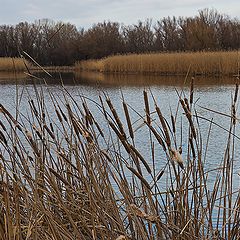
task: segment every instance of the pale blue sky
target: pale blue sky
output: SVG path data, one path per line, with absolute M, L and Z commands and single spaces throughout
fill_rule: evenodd
M 213 8 L 217 10 L 221 13 L 226 13 L 232 17 L 236 17 L 240 19 L 240 0 L 178 0 L 174 1 L 158 0 L 79 0 L 0 0 L 0 24 L 15 24 L 21 21 L 25 21 L 32 22 L 37 19 L 48 18 L 57 21 L 69 22 L 79 27 L 89 28 L 94 23 L 101 22 L 104 20 L 108 20 L 115 21 L 126 24 L 132 24 L 137 23 L 138 20 L 145 20 L 148 18 L 153 19 L 153 21 L 169 16 L 193 16 L 197 14 L 199 9 L 208 8 Z

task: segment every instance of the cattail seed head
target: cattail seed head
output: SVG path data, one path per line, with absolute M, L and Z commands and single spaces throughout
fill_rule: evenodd
M 174 162 L 177 162 L 182 169 L 184 168 L 183 161 L 182 157 L 179 151 L 172 148 L 170 148 L 170 151 L 169 149 L 171 158 Z

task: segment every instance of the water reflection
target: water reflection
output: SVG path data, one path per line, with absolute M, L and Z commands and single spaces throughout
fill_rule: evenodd
M 166 76 L 152 75 L 120 74 L 108 74 L 89 72 L 76 72 L 74 76 L 77 83 L 86 84 L 91 84 L 119 86 L 178 86 L 189 85 L 191 77 L 186 78 L 181 76 Z M 237 81 L 234 77 L 222 78 L 215 78 L 195 77 L 195 85 L 200 87 L 203 86 L 205 87 L 211 85 L 211 86 L 218 85 L 229 85 L 233 84 Z
M 41 84 L 46 82 L 47 84 L 52 85 L 60 84 L 62 82 L 66 85 L 77 85 L 100 86 L 112 87 L 125 86 L 177 86 L 181 87 L 185 85 L 189 85 L 191 77 L 190 76 L 185 79 L 185 77 L 179 76 L 175 77 L 171 76 L 147 75 L 125 74 L 108 74 L 93 72 L 50 72 L 50 76 L 43 72 L 40 71 L 36 72 L 32 72 L 30 77 L 29 73 L 0 72 L 0 84 L 32 84 L 33 82 L 37 84 Z M 215 78 L 201 77 L 199 76 L 195 78 L 194 84 L 199 88 L 208 86 L 231 85 L 235 83 L 236 79 L 233 77 L 223 77 Z
M 24 72 L 19 73 L 7 72 L 0 72 L 0 83 L 1 85 L 6 84 L 13 84 L 26 85 L 24 84 L 30 85 L 34 83 L 37 84 L 42 84 L 46 83 L 52 85 L 60 84 L 62 81 L 67 84 L 73 84 L 74 82 L 74 73 L 72 72 L 63 72 L 59 73 L 53 72 L 48 73 L 51 75 L 48 75 L 44 72 L 40 71 L 36 72 L 32 72 L 30 73 Z

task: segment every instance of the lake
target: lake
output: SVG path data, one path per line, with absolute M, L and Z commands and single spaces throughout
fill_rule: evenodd
M 97 120 L 106 136 L 106 142 L 110 141 L 109 130 L 103 114 L 99 108 L 99 94 L 104 99 L 106 95 L 110 98 L 122 121 L 126 130 L 127 126 L 122 105 L 122 97 L 127 102 L 135 133 L 135 140 L 134 144 L 151 167 L 153 166 L 152 146 L 151 144 L 152 136 L 144 123 L 145 115 L 145 110 L 143 92 L 145 89 L 148 93 L 152 123 L 158 128 L 160 125 L 158 117 L 155 112 L 154 103 L 152 96 L 153 95 L 165 118 L 170 126 L 171 120 L 171 112 L 176 118 L 176 140 L 177 146 L 181 146 L 184 165 L 190 160 L 187 157 L 189 148 L 188 143 L 188 123 L 181 107 L 178 103 L 179 95 L 183 97 L 189 98 L 189 94 L 190 78 L 185 79 L 180 77 L 172 77 L 125 75 L 107 75 L 96 73 L 69 73 L 53 74 L 51 78 L 44 73 L 36 73 L 34 78 L 20 74 L 0 74 L 0 103 L 4 105 L 12 114 L 15 114 L 16 102 L 18 99 L 20 112 L 29 117 L 29 99 L 36 100 L 35 89 L 44 95 L 44 102 L 50 118 L 55 122 L 56 118 L 51 98 L 49 92 L 57 99 L 60 105 L 63 105 L 63 89 L 60 84 L 63 84 L 66 92 L 70 94 L 81 105 L 82 100 L 86 101 L 95 119 Z M 229 78 L 228 79 L 218 78 L 214 79 L 199 77 L 194 78 L 194 104 L 192 112 L 198 115 L 198 124 L 203 146 L 202 151 L 203 160 L 205 163 L 205 171 L 210 171 L 207 176 L 208 189 L 212 190 L 218 171 L 211 171 L 217 168 L 222 164 L 228 138 L 228 131 L 230 123 L 231 105 L 235 90 L 235 78 Z M 240 137 L 239 120 L 237 120 L 236 127 L 233 159 L 232 191 L 239 191 L 240 179 L 240 163 L 239 159 L 240 155 Z M 159 172 L 166 169 L 166 156 L 161 149 L 156 147 L 154 153 L 155 171 Z M 168 190 L 169 187 L 167 177 L 160 180 L 159 186 L 162 191 Z M 151 181 L 146 170 L 142 173 L 146 179 Z M 217 208 L 213 214 L 213 223 L 217 216 Z M 126 168 L 127 179 L 131 176 Z M 127 158 L 127 154 L 124 152 L 122 156 Z M 210 127 L 212 132 L 208 135 Z M 104 142 L 101 142 L 104 149 Z M 118 139 L 112 139 L 117 142 Z M 213 124 L 209 124 L 212 120 Z
M 189 78 L 185 81 L 183 77 L 165 77 L 152 75 L 150 76 L 125 75 L 109 75 L 97 73 L 71 73 L 53 73 L 52 78 L 44 73 L 35 73 L 36 78 L 31 78 L 24 74 L 18 74 L 8 73 L 0 74 L 0 95 L 1 103 L 8 109 L 15 109 L 16 94 L 17 90 L 20 97 L 21 94 L 21 102 L 20 107 L 24 113 L 28 106 L 28 97 L 33 91 L 33 81 L 37 84 L 37 88 L 42 88 L 44 93 L 48 89 L 55 96 L 59 97 L 62 93 L 62 89 L 59 84 L 62 82 L 69 93 L 77 99 L 85 97 L 96 119 L 101 123 L 103 121 L 103 116 L 93 101 L 99 102 L 99 94 L 107 94 L 112 101 L 114 106 L 121 115 L 123 114 L 122 99 L 122 93 L 125 100 L 132 108 L 130 111 L 133 121 L 136 121 L 135 128 L 137 129 L 136 133 L 139 137 L 137 143 L 145 155 L 149 154 L 150 150 L 149 139 L 141 136 L 148 135 L 147 130 L 141 127 L 142 119 L 139 119 L 139 115 L 144 115 L 144 105 L 143 90 L 147 90 L 151 96 L 150 90 L 155 98 L 163 114 L 170 123 L 170 112 L 175 113 L 178 107 L 178 94 L 182 91 L 188 98 L 189 94 Z M 213 79 L 200 77 L 196 77 L 194 81 L 194 94 L 195 110 L 202 119 L 198 119 L 204 144 L 207 140 L 207 136 L 211 119 L 215 123 L 212 127 L 206 159 L 207 165 L 209 169 L 219 165 L 223 159 L 228 134 L 227 130 L 230 122 L 230 118 L 215 112 L 217 111 L 227 115 L 231 114 L 231 103 L 235 88 L 236 79 L 232 78 L 217 78 Z M 236 186 L 240 185 L 238 175 L 240 167 L 239 159 L 240 149 L 238 144 L 240 140 L 236 138 L 235 157 L 235 178 Z M 51 109 L 51 101 L 48 95 L 46 94 L 45 104 Z M 188 147 L 183 144 L 189 140 L 182 137 L 181 142 L 183 149 Z M 182 118 L 183 112 L 181 108 L 178 112 L 178 119 Z M 237 120 L 237 128 L 236 135 L 240 138 L 239 129 L 239 123 Z M 154 104 L 150 97 L 150 106 L 154 109 Z M 158 169 L 161 169 L 162 165 L 160 163 Z M 161 158 L 156 160 L 162 162 Z M 47 85 L 42 84 L 46 81 Z M 18 86 L 16 89 L 16 82 Z M 34 93 L 32 97 L 34 99 Z

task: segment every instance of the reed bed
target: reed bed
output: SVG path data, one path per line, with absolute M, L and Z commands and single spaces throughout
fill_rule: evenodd
M 170 53 L 161 53 L 139 54 L 135 54 L 111 56 L 100 60 L 90 60 L 77 62 L 75 66 L 76 70 L 97 71 L 115 73 L 136 73 L 145 74 L 174 75 L 181 75 L 185 76 L 189 71 L 193 74 L 205 76 L 217 76 L 238 74 L 239 64 L 239 58 L 240 56 L 238 51 L 227 52 L 192 52 Z
M 144 107 L 143 115 L 133 108 L 122 97 L 122 109 L 116 109 L 110 98 L 104 94 L 99 96 L 99 102 L 93 102 L 81 95 L 81 101 L 62 87 L 62 96 L 57 96 L 49 90 L 46 98 L 46 89 L 35 86 L 35 92 L 28 95 L 29 109 L 21 110 L 21 98 L 17 98 L 15 114 L 1 103 L 0 111 L 0 239 L 114 239 L 118 240 L 135 239 L 239 239 L 240 199 L 239 188 L 235 192 L 233 185 L 233 164 L 235 153 L 235 145 L 238 140 L 235 130 L 237 125 L 236 110 L 238 99 L 238 83 L 232 101 L 231 112 L 228 117 L 230 122 L 223 161 L 211 171 L 217 174 L 212 182 L 208 181 L 211 170 L 206 170 L 204 149 L 208 148 L 208 140 L 203 147 L 198 115 L 194 108 L 194 79 L 192 79 L 189 94 L 179 93 L 178 107 L 175 113 L 164 116 L 156 98 L 148 91 L 143 91 Z M 150 147 L 147 159 L 137 142 L 143 138 L 149 140 Z M 96 119 L 91 109 L 93 105 L 102 113 L 102 119 Z M 147 136 L 139 136 L 136 130 L 140 128 L 147 128 Z M 163 167 L 159 168 L 156 160 L 159 150 Z M 53 108 L 46 107 L 45 103 L 50 97 Z M 182 147 L 181 138 L 187 139 L 187 148 Z M 139 126 L 133 119 L 132 114 L 137 114 Z M 178 127 L 183 115 L 184 123 L 179 131 Z M 209 120 L 209 140 L 213 122 Z
M 14 71 L 18 72 L 25 71 L 26 69 L 26 65 L 30 66 L 30 65 L 27 61 L 22 58 L 16 58 L 4 57 L 0 57 L 0 71 Z
M 92 71 L 101 72 L 105 71 L 105 60 L 107 59 L 101 59 L 99 60 L 88 60 L 77 62 L 75 65 L 75 70 L 79 70 Z

